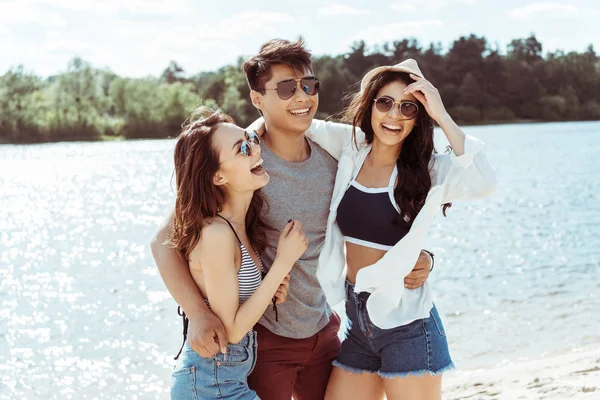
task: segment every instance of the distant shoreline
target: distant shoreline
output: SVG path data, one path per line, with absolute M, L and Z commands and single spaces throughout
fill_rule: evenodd
M 141 137 L 128 139 L 122 136 L 102 136 L 97 139 L 91 139 L 79 140 L 76 138 L 71 138 L 54 141 L 43 141 L 21 142 L 13 142 L 0 140 L 0 145 L 33 145 L 38 144 L 61 143 L 77 142 L 88 143 L 96 142 L 119 141 L 155 140 L 172 139 L 176 138 L 176 136 L 172 136 L 158 137 L 154 135 L 150 135 L 146 138 Z M 564 123 L 583 122 L 600 122 L 600 120 L 580 120 L 558 121 L 529 120 L 524 119 L 519 120 L 509 121 L 497 121 L 481 123 L 460 123 L 459 125 L 463 127 L 492 126 L 505 125 L 528 124 Z

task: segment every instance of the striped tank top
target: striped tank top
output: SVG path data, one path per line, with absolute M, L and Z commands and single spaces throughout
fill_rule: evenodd
M 239 238 L 233 227 L 226 218 L 216 214 L 221 218 L 229 225 L 235 235 L 241 250 L 242 256 L 242 260 L 241 267 L 238 273 L 239 299 L 239 303 L 240 305 L 246 301 L 258 288 L 262 281 L 262 276 L 261 272 L 263 269 L 263 265 L 258 252 L 254 249 L 255 253 L 259 259 L 260 267 L 260 271 L 244 245 Z
M 226 222 L 232 230 L 237 240 L 241 250 L 242 256 L 242 264 L 238 273 L 239 299 L 239 303 L 240 305 L 246 301 L 258 288 L 262 281 L 262 275 L 261 271 L 264 269 L 262 261 L 258 252 L 254 249 L 255 253 L 258 258 L 260 265 L 260 271 L 244 245 L 239 238 L 233 227 L 228 220 L 218 214 L 216 214 Z M 182 309 L 178 305 L 178 314 L 183 318 L 183 342 L 179 351 L 174 359 L 177 360 L 181 353 L 187 339 L 187 333 L 189 325 L 189 321 Z M 275 298 L 273 298 L 274 308 L 276 312 Z M 206 304 L 210 307 L 208 299 L 205 299 Z

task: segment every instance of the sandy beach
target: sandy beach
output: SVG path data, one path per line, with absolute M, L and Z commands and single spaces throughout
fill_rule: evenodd
M 451 400 L 467 399 L 474 400 L 500 399 L 504 400 L 529 399 L 600 399 L 600 345 L 595 347 L 576 349 L 571 352 L 522 362 L 506 362 L 502 365 L 497 367 L 484 369 L 457 371 L 450 373 L 445 377 L 443 387 L 444 399 Z

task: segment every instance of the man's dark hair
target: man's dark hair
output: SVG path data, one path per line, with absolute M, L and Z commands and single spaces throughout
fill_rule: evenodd
M 307 69 L 312 70 L 311 53 L 305 48 L 305 44 L 302 38 L 294 42 L 282 39 L 273 39 L 263 44 L 258 54 L 249 58 L 243 65 L 243 69 L 250 89 L 264 94 L 264 85 L 272 76 L 272 65 L 287 65 L 295 69 L 300 70 Z

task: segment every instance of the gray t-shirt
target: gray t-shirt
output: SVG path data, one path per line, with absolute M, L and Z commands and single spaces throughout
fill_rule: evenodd
M 278 313 L 277 323 L 272 305 L 258 322 L 270 331 L 278 335 L 291 338 L 306 338 L 315 334 L 328 324 L 331 310 L 316 276 L 319 255 L 324 243 L 330 203 L 334 185 L 337 166 L 337 161 L 318 145 L 307 138 L 311 152 L 310 157 L 302 162 L 294 163 L 283 160 L 274 154 L 263 142 L 261 146 L 265 169 L 270 176 L 270 183 L 262 189 L 268 201 L 265 221 L 277 231 L 267 231 L 268 244 L 262 256 L 266 268 L 270 268 L 275 257 L 281 230 L 291 218 L 300 221 L 309 242 L 308 249 L 292 268 L 288 297 L 284 303 L 277 305 Z

